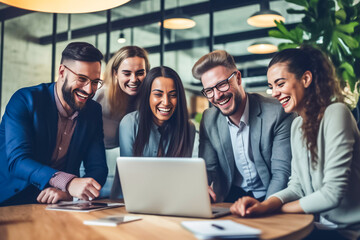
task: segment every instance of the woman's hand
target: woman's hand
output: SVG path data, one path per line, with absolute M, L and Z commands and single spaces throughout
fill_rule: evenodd
M 259 201 L 251 197 L 246 196 L 246 197 L 239 198 L 230 208 L 230 211 L 234 214 L 243 217 L 248 217 L 257 216 L 272 212 L 277 210 L 283 205 L 281 201 L 276 197 L 271 197 L 263 202 L 259 202 Z
M 266 212 L 266 208 L 264 206 L 263 207 L 259 201 L 251 197 L 246 196 L 241 198 L 240 198 L 230 207 L 230 211 L 234 214 L 243 217 L 253 216 L 256 215 L 260 215 Z

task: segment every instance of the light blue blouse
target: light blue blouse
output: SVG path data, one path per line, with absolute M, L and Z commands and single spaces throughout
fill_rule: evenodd
M 135 111 L 128 114 L 121 120 L 119 128 L 120 156 L 133 156 L 133 147 L 138 130 L 139 121 L 138 112 L 139 111 Z M 149 140 L 148 144 L 144 147 L 143 156 L 146 157 L 155 157 L 157 156 L 160 139 L 161 135 L 158 129 L 159 127 L 153 123 L 150 132 Z M 121 189 L 118 172 L 116 168 L 115 175 L 110 197 L 112 199 L 117 199 L 122 198 L 122 194 Z M 191 146 L 186 155 L 186 157 L 191 157 L 193 149 L 195 136 L 195 127 L 193 123 L 189 121 L 190 126 Z M 165 147 L 165 153 L 169 146 L 169 141 Z M 171 135 L 167 138 L 170 139 Z

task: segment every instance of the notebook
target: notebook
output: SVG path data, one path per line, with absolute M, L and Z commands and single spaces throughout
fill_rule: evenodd
M 261 232 L 261 230 L 244 225 L 230 220 L 208 220 L 206 221 L 183 221 L 181 224 L 182 226 L 191 232 L 199 239 L 259 239 Z
M 123 193 L 126 210 L 133 213 L 140 213 L 202 218 L 213 218 L 223 216 L 230 213 L 229 208 L 211 208 L 210 197 L 208 193 L 207 177 L 205 163 L 203 159 L 199 158 L 158 158 L 136 157 L 118 157 L 117 162 L 118 170 Z

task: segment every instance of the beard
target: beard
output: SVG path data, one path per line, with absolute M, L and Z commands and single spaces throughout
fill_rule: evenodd
M 230 116 L 236 113 L 238 109 L 242 102 L 242 99 L 240 93 L 231 93 L 224 95 L 215 102 L 220 102 L 223 100 L 232 96 L 233 100 L 232 98 L 234 104 L 232 109 L 229 109 L 226 111 L 220 107 L 216 103 L 215 107 L 217 107 L 224 116 Z M 231 102 L 231 99 L 230 100 Z
M 82 90 L 77 88 L 73 90 L 70 89 L 72 88 L 68 86 L 68 80 L 69 79 L 65 78 L 65 81 L 62 87 L 62 94 L 65 102 L 69 105 L 72 110 L 76 111 L 80 111 L 85 105 L 86 104 L 80 104 L 76 102 L 74 94 L 75 95 L 76 93 L 74 92 L 78 91 L 82 93 L 83 94 L 88 95 L 87 93 Z M 91 94 L 88 99 L 90 99 L 92 98 L 94 94 Z

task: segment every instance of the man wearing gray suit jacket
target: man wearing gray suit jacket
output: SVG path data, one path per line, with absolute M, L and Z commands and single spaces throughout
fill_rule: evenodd
M 207 168 L 209 185 L 209 193 L 214 201 L 221 202 L 233 202 L 243 196 L 252 196 L 261 200 L 281 190 L 286 187 L 290 173 L 291 152 L 290 147 L 290 127 L 294 116 L 285 113 L 278 101 L 255 94 L 246 93 L 241 84 L 241 74 L 237 69 L 233 57 L 223 50 L 217 50 L 203 56 L 195 64 L 192 70 L 193 76 L 201 81 L 204 87 L 202 93 L 210 102 L 214 106 L 206 110 L 203 115 L 200 127 L 200 135 L 199 156 L 205 159 Z

